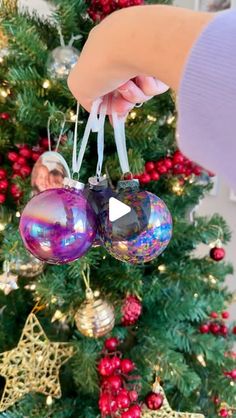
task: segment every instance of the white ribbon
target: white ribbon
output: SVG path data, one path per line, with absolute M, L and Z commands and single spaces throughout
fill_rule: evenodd
M 107 110 L 107 99 L 105 98 L 101 106 L 100 110 L 100 114 L 98 124 L 97 146 L 98 159 L 96 171 L 96 175 L 98 180 L 100 179 L 102 171 L 103 160 L 104 154 L 104 129 L 106 116 Z
M 51 133 L 50 129 L 51 121 L 55 115 L 57 113 L 62 115 L 63 117 L 62 124 L 61 122 L 61 127 L 57 142 L 55 149 L 55 152 L 57 152 L 60 144 L 61 139 L 63 134 L 66 121 L 66 119 L 64 113 L 60 111 L 56 111 L 55 113 L 51 115 L 48 119 L 47 127 L 48 145 L 49 151 L 51 151 Z
M 115 140 L 117 149 L 118 156 L 121 168 L 123 174 L 131 172 L 130 171 L 126 144 L 125 127 L 125 117 L 118 117 L 117 113 L 113 111 L 112 112 L 112 119 L 114 131 Z

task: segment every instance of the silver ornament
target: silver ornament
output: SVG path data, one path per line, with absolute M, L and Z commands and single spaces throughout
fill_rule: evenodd
M 68 46 L 60 46 L 54 49 L 50 54 L 47 64 L 47 70 L 51 78 L 58 79 L 66 79 L 70 71 L 76 63 L 80 54 L 80 52 L 76 48 L 66 45 Z

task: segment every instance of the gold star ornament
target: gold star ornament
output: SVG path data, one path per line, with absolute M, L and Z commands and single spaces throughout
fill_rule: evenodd
M 73 356 L 74 352 L 73 347 L 66 343 L 52 342 L 48 339 L 36 316 L 32 312 L 28 317 L 24 327 L 17 347 L 12 350 L 0 354 L 0 375 L 5 377 L 6 381 L 4 391 L 0 403 L 0 412 L 7 409 L 29 392 L 38 392 L 50 397 L 61 398 L 61 390 L 59 378 L 60 367 Z
M 165 393 L 163 389 L 160 385 L 158 379 L 156 379 L 156 381 L 153 386 L 153 392 L 158 393 L 160 393 L 163 397 L 163 403 L 162 407 L 158 410 L 154 411 L 149 409 L 145 407 L 142 412 L 142 418 L 204 418 L 204 415 L 200 414 L 179 412 L 175 411 L 172 410 L 166 397 Z

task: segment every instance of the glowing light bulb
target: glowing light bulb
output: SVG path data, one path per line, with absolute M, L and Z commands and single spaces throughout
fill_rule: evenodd
M 43 82 L 42 86 L 44 89 L 48 89 L 49 88 L 51 84 L 49 80 L 47 79 Z

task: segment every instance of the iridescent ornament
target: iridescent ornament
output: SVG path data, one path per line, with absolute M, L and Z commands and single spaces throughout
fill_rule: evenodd
M 91 289 L 87 289 L 86 294 L 86 299 L 79 308 L 75 315 L 75 319 L 76 325 L 79 331 L 84 335 L 88 337 L 94 338 L 101 337 L 105 335 L 113 329 L 115 322 L 114 309 L 112 305 L 107 301 L 99 297 L 95 297 L 95 296 Z
M 58 79 L 66 79 L 72 69 L 76 63 L 79 57 L 80 53 L 77 49 L 71 46 L 67 45 L 65 46 L 60 46 L 54 49 L 50 54 L 47 63 L 47 70 L 51 78 Z
M 81 183 L 68 179 L 67 184 L 73 187 L 47 190 L 33 197 L 26 206 L 21 216 L 20 225 L 20 233 L 26 248 L 36 257 L 48 263 L 57 264 L 64 264 L 75 260 L 83 256 L 90 248 L 96 235 L 97 226 L 96 215 L 81 189 L 83 186 Z
M 109 208 L 107 204 L 100 213 L 99 220 L 99 235 L 105 247 L 110 254 L 119 260 L 133 264 L 148 262 L 160 255 L 166 248 L 171 238 L 172 232 L 172 220 L 170 212 L 164 202 L 157 196 L 147 191 L 139 191 L 134 180 L 130 181 L 120 182 L 119 187 L 125 187 L 118 194 L 116 198 L 125 204 L 131 207 L 131 212 L 124 216 L 113 222 L 109 221 Z

